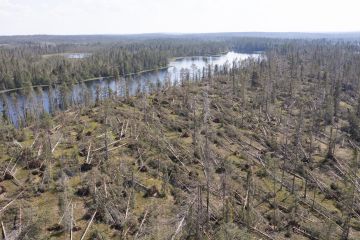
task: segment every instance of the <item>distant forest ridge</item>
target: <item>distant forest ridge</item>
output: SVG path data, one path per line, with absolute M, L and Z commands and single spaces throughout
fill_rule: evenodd
M 263 38 L 295 39 L 321 39 L 344 40 L 360 40 L 360 32 L 325 32 L 321 33 L 315 32 L 222 32 L 217 33 L 155 33 L 133 34 L 105 34 L 83 35 L 24 35 L 0 36 L 0 44 L 5 44 L 27 42 L 68 42 L 75 43 L 73 42 L 81 43 L 88 42 L 86 43 L 101 42 L 112 42 L 141 40 L 175 38 L 179 39 L 184 38 L 202 39 L 211 40 L 217 40 L 227 38 L 240 37 Z

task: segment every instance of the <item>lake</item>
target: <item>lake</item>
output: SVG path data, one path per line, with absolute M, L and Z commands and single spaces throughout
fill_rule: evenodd
M 212 56 L 197 56 L 172 59 L 166 68 L 134 74 L 127 75 L 125 78 L 118 80 L 111 78 L 101 78 L 74 85 L 65 96 L 60 86 L 56 86 L 51 88 L 47 87 L 36 89 L 28 96 L 24 96 L 19 91 L 9 92 L 5 93 L 5 98 L 0 100 L 0 113 L 6 114 L 7 118 L 17 127 L 20 121 L 25 117 L 26 112 L 30 113 L 35 116 L 38 116 L 44 112 L 50 113 L 56 111 L 66 109 L 67 105 L 79 105 L 87 103 L 94 103 L 96 99 L 103 99 L 108 97 L 109 93 L 117 95 L 125 95 L 126 89 L 129 94 L 133 95 L 140 91 L 146 91 L 153 86 L 159 86 L 169 83 L 173 84 L 185 78 L 196 79 L 202 78 L 209 68 L 214 69 L 227 64 L 230 69 L 234 61 L 239 64 L 244 60 L 248 58 L 260 58 L 260 53 L 249 54 L 245 53 L 228 52 L 228 53 Z M 6 103 L 6 109 L 3 108 L 5 99 Z M 65 103 L 62 99 L 66 99 Z

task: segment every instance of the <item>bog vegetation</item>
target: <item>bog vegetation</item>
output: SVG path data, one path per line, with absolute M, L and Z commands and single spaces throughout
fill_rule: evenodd
M 17 43 L 0 49 L 0 70 L 3 89 L 41 84 L 72 83 L 88 77 L 121 74 L 164 65 L 169 57 L 212 53 L 230 50 L 264 50 L 262 58 L 230 63 L 216 68 L 207 68 L 207 74 L 202 78 L 186 75 L 176 84 L 168 82 L 132 96 L 111 95 L 106 99 L 100 99 L 93 105 L 69 106 L 67 110 L 38 116 L 27 121 L 26 126 L 16 128 L 3 116 L 0 126 L 0 216 L 3 238 L 10 239 L 360 239 L 359 159 L 360 129 L 360 56 L 358 43 L 318 40 L 291 40 L 231 38 L 222 41 L 188 40 L 181 39 L 143 40 L 133 43 L 77 44 L 78 52 L 94 52 L 84 59 L 67 59 L 62 56 L 45 55 L 74 50 L 75 45 L 60 43 L 49 45 Z

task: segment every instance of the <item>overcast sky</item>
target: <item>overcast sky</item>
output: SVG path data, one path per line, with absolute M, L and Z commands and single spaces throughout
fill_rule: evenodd
M 0 0 L 0 35 L 35 34 L 119 34 L 165 32 L 178 33 L 211 32 L 281 31 L 300 32 L 333 32 L 360 31 L 360 0 L 343 0 L 339 1 L 331 0 Z

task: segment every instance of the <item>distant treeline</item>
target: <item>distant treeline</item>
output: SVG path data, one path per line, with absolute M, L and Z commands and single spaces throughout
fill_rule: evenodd
M 216 54 L 231 50 L 241 52 L 266 51 L 275 48 L 279 49 L 288 47 L 294 44 L 301 46 L 309 43 L 326 45 L 340 44 L 344 45 L 348 44 L 326 40 L 296 40 L 265 38 L 239 37 L 235 34 L 181 35 L 153 35 L 110 36 L 105 35 L 83 36 L 24 36 L 0 37 L 0 90 L 3 90 L 41 85 L 65 84 L 70 85 L 89 78 L 113 76 L 118 77 L 126 74 L 167 66 L 169 58 L 173 57 Z M 86 57 L 79 59 L 69 59 L 63 53 L 87 53 Z M 353 48 L 357 46 L 353 43 L 347 45 Z
M 12 44 L 17 43 L 21 44 L 33 42 L 63 43 L 77 44 L 110 43 L 119 42 L 140 41 L 156 39 L 158 40 L 171 39 L 185 39 L 208 40 L 215 41 L 233 38 L 256 38 L 289 39 L 329 39 L 337 41 L 339 40 L 350 41 L 360 41 L 360 32 L 336 32 L 320 33 L 312 32 L 314 33 L 304 32 L 220 32 L 218 33 L 173 34 L 150 33 L 148 34 L 112 35 L 109 34 L 105 35 L 28 35 L 0 36 L 0 44 Z
M 0 46 L 0 90 L 32 86 L 32 85 L 71 84 L 78 82 L 81 80 L 96 77 L 117 76 L 149 69 L 155 69 L 161 67 L 166 66 L 170 57 L 211 54 L 215 54 L 229 50 L 227 46 L 224 42 L 216 41 L 184 40 L 163 39 L 159 40 L 134 41 L 113 43 L 103 43 L 81 44 L 32 42 L 20 44 L 4 45 Z M 69 59 L 62 53 L 90 53 L 87 57 L 80 59 Z

